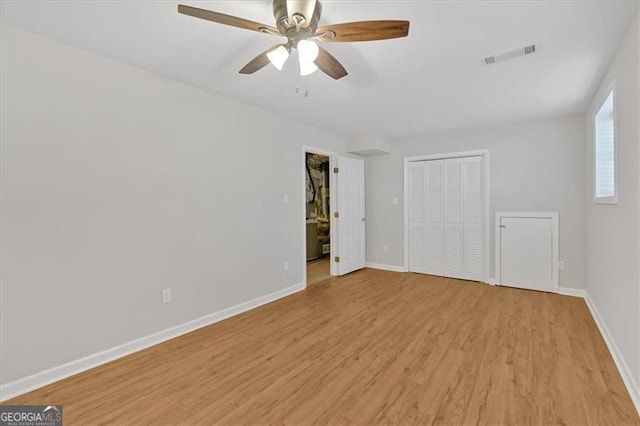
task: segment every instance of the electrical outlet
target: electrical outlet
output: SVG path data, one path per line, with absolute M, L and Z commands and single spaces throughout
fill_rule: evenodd
M 171 289 L 169 288 L 162 290 L 162 303 L 165 304 L 170 303 L 172 300 L 172 296 Z
M 283 197 L 283 204 L 285 205 L 289 204 L 289 198 L 288 194 L 284 194 Z
M 558 263 L 558 269 L 561 270 L 565 270 L 565 262 L 564 260 L 560 260 Z
M 393 197 L 392 200 L 392 204 L 394 205 L 398 205 L 399 201 L 397 197 Z
M 284 262 L 283 269 L 286 272 L 290 271 L 289 270 L 289 264 L 288 262 Z
M 383 248 L 383 250 L 386 254 L 389 250 L 389 249 L 388 245 L 384 245 Z

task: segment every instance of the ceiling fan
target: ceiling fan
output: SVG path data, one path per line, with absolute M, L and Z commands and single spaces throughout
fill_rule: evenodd
M 292 49 L 297 49 L 300 75 L 308 75 L 319 69 L 336 80 L 348 74 L 340 62 L 328 52 L 317 44 L 315 40 L 323 42 L 349 42 L 383 40 L 408 36 L 410 21 L 398 20 L 383 20 L 352 22 L 332 25 L 318 26 L 322 11 L 322 4 L 316 0 L 273 0 L 273 12 L 276 22 L 275 27 L 233 16 L 185 5 L 177 5 L 179 13 L 218 23 L 287 38 L 287 42 L 273 46 L 253 59 L 239 71 L 243 74 L 252 74 L 271 63 L 280 71 L 289 57 Z

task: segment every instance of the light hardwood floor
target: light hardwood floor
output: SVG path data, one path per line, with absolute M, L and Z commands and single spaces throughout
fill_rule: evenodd
M 328 256 L 323 258 L 307 262 L 307 286 L 317 284 L 330 278 L 331 278 L 330 269 L 330 259 Z
M 8 403 L 64 404 L 65 424 L 310 424 L 571 424 L 640 424 L 640 420 L 583 299 L 419 275 L 363 270 L 342 278 L 336 278 L 289 297 L 22 396 Z

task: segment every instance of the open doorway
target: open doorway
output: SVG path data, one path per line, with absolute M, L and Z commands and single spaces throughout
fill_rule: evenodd
M 366 267 L 366 256 L 364 178 L 364 160 L 353 157 L 343 157 L 333 153 L 305 146 L 302 151 L 301 168 L 302 213 L 303 239 L 302 255 L 304 283 L 306 287 L 326 281 L 329 277 L 347 274 Z
M 326 155 L 305 151 L 305 212 L 306 268 L 307 286 L 311 286 L 322 282 L 331 277 L 331 201 L 331 158 Z

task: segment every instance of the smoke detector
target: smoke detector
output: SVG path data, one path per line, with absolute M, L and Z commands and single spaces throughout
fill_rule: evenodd
M 536 45 L 534 44 L 525 47 L 504 52 L 491 56 L 483 58 L 481 62 L 485 65 L 489 65 L 493 64 L 510 59 L 535 53 L 536 51 Z

